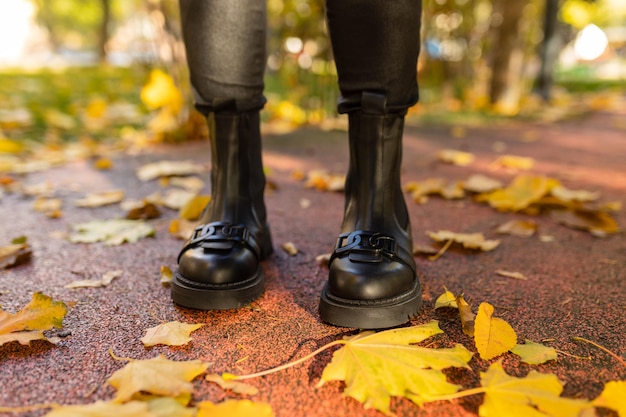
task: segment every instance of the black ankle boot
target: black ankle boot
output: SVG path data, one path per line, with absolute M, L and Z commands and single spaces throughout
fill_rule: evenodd
M 178 258 L 179 267 L 174 276 L 171 294 L 174 302 L 183 306 L 202 310 L 219 309 L 235 309 L 246 305 L 261 296 L 264 290 L 264 277 L 260 262 L 272 254 L 272 244 L 263 197 L 265 182 L 261 157 L 261 145 L 259 111 L 239 112 L 229 110 L 208 114 L 208 122 L 210 130 L 212 158 L 211 185 L 212 200 L 205 209 L 201 219 L 201 226 L 197 227 L 181 251 Z
M 400 183 L 400 176 L 404 114 L 385 114 L 385 96 L 376 94 L 364 93 L 360 111 L 349 113 L 349 134 L 350 160 L 345 192 L 346 198 L 345 212 L 340 236 L 329 263 L 329 279 L 321 294 L 320 313 L 322 320 L 337 326 L 361 328 L 387 328 L 403 324 L 416 314 L 422 305 L 421 290 L 412 253 L 412 242 L 409 218 Z

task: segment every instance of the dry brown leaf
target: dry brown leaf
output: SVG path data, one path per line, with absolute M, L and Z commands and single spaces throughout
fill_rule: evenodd
M 228 380 L 228 374 L 223 375 L 215 374 L 209 374 L 206 376 L 206 380 L 217 384 L 223 389 L 232 391 L 238 394 L 247 395 L 254 395 L 258 394 L 259 390 L 255 387 L 249 384 L 234 380 Z
M 456 298 L 456 303 L 458 307 L 463 333 L 470 337 L 474 337 L 475 327 L 475 314 L 472 312 L 471 307 L 464 299 L 463 295 L 457 295 Z
M 102 192 L 88 194 L 84 198 L 75 200 L 75 205 L 78 207 L 85 207 L 90 208 L 103 206 L 113 204 L 119 203 L 123 200 L 124 196 L 124 190 L 111 190 Z
M 503 184 L 501 181 L 485 176 L 481 174 L 474 174 L 464 181 L 462 185 L 465 190 L 476 193 L 487 193 L 502 188 Z
M 467 166 L 471 164 L 475 160 L 475 156 L 468 152 L 461 151 L 450 149 L 445 149 L 437 152 L 437 157 L 440 161 L 460 166 Z
M 135 220 L 145 220 L 152 219 L 160 217 L 161 213 L 157 206 L 154 204 L 146 201 L 142 201 L 140 205 L 132 208 L 128 211 L 126 215 L 126 219 Z
M 495 274 L 505 277 L 520 280 L 525 280 L 529 279 L 526 276 L 519 272 L 508 271 L 504 270 L 497 270 L 496 269 Z
M 483 233 L 457 233 L 445 230 L 443 230 L 436 232 L 426 232 L 426 234 L 434 240 L 440 242 L 445 242 L 452 241 L 463 245 L 463 247 L 471 249 L 478 249 L 484 251 L 490 251 L 496 248 L 501 243 L 500 240 L 485 240 Z
M 92 288 L 105 287 L 109 285 L 114 279 L 119 278 L 123 274 L 123 270 L 113 270 L 105 273 L 100 279 L 82 280 L 74 281 L 71 283 L 64 286 L 64 288 L 74 289 L 79 288 Z
M 530 237 L 534 235 L 538 228 L 537 223 L 531 220 L 512 220 L 500 225 L 496 230 L 497 233 L 502 234 L 508 234 L 521 237 Z
M 171 322 L 167 322 L 151 328 L 146 329 L 146 334 L 141 339 L 142 343 L 147 347 L 154 346 L 160 344 L 170 346 L 180 346 L 185 345 L 191 341 L 190 333 L 202 327 L 205 324 L 190 324 L 175 321 Z

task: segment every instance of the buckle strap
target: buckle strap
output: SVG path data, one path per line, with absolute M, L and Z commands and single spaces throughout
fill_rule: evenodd
M 212 223 L 202 224 L 195 228 L 193 233 L 181 251 L 178 257 L 179 262 L 183 253 L 190 249 L 199 247 L 210 250 L 225 250 L 233 248 L 235 244 L 246 246 L 259 258 L 261 253 L 259 245 L 253 235 L 245 225 L 225 222 L 210 222 Z
M 343 233 L 339 235 L 335 249 L 330 259 L 330 264 L 335 258 L 348 256 L 350 260 L 354 262 L 373 263 L 379 263 L 386 259 L 393 261 L 400 261 L 415 271 L 415 267 L 412 255 L 405 249 L 397 243 L 395 238 L 377 232 L 358 230 L 356 231 Z

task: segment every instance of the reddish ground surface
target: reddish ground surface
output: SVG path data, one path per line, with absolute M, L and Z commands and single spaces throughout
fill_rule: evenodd
M 347 167 L 346 133 L 309 130 L 266 137 L 264 159 L 277 188 L 266 197 L 276 252 L 264 265 L 267 278 L 267 293 L 250 307 L 237 311 L 193 311 L 172 305 L 168 289 L 159 284 L 159 269 L 163 264 L 174 268 L 181 242 L 168 234 L 167 225 L 177 214 L 170 210 L 154 222 L 157 237 L 115 247 L 99 244 L 79 245 L 51 236 L 53 232 L 69 230 L 71 224 L 124 215 L 118 206 L 89 209 L 73 208 L 71 201 L 89 192 L 123 187 L 130 198 L 141 198 L 159 188 L 156 181 L 141 183 L 134 174 L 140 164 L 166 159 L 208 161 L 208 146 L 198 143 L 157 147 L 137 156 L 118 156 L 112 171 L 94 171 L 88 163 L 74 163 L 25 177 L 26 184 L 49 180 L 66 201 L 63 218 L 54 220 L 32 211 L 32 199 L 7 194 L 0 202 L 2 245 L 15 236 L 27 235 L 33 248 L 33 260 L 27 264 L 0 272 L 0 305 L 12 313 L 27 303 L 35 290 L 72 304 L 62 329 L 69 334 L 56 346 L 37 341 L 26 347 L 13 342 L 0 347 L 0 406 L 19 406 L 40 403 L 78 404 L 110 399 L 115 391 L 104 381 L 124 364 L 110 358 L 109 348 L 119 357 L 149 358 L 162 354 L 174 360 L 201 359 L 212 363 L 212 372 L 248 373 L 279 365 L 354 331 L 322 324 L 317 313 L 318 299 L 327 271 L 316 263 L 315 256 L 331 251 L 342 215 L 343 195 L 312 190 L 290 176 L 292 171 L 324 168 L 341 174 Z M 554 373 L 565 382 L 565 397 L 594 399 L 607 381 L 626 379 L 626 368 L 608 354 L 587 344 L 572 341 L 573 335 L 590 339 L 623 356 L 626 349 L 624 334 L 626 327 L 626 241 L 623 232 L 603 239 L 559 225 L 547 215 L 532 218 L 539 224 L 539 234 L 529 238 L 496 235 L 493 227 L 512 219 L 526 219 L 527 215 L 499 212 L 470 200 L 448 201 L 433 196 L 424 206 L 409 201 L 415 244 L 431 244 L 424 231 L 482 232 L 489 238 L 500 237 L 503 242 L 495 251 L 483 253 L 451 250 L 435 261 L 416 257 L 422 276 L 424 307 L 412 324 L 438 319 L 445 333 L 436 337 L 436 346 L 450 346 L 458 342 L 473 350 L 473 342 L 462 333 L 457 315 L 433 310 L 434 301 L 444 287 L 464 296 L 475 307 L 484 300 L 496 306 L 496 314 L 508 321 L 522 338 L 546 343 L 572 355 L 593 357 L 590 361 L 559 354 L 559 360 L 533 367 L 521 363 L 512 353 L 504 356 L 504 368 L 513 375 L 523 376 L 531 369 Z M 514 175 L 489 165 L 501 153 L 533 157 L 537 162 L 531 172 L 557 178 L 570 188 L 602 191 L 602 201 L 626 200 L 626 114 L 605 113 L 565 122 L 543 125 L 517 122 L 500 126 L 469 128 L 463 138 L 454 138 L 449 127 L 406 127 L 403 183 L 435 177 L 463 180 L 473 173 L 482 173 L 508 181 Z M 306 363 L 279 373 L 249 381 L 261 391 L 251 399 L 269 401 L 278 417 L 381 415 L 342 395 L 342 383 L 330 383 L 314 388 L 332 352 L 326 352 Z M 144 348 L 140 341 L 145 329 L 172 320 L 207 323 L 188 346 Z M 457 401 L 428 404 L 420 409 L 407 400 L 393 399 L 391 408 L 403 416 L 476 416 L 482 397 L 476 396 Z M 105 288 L 69 290 L 63 286 L 77 279 L 96 278 L 113 269 L 123 269 L 123 276 Z M 474 152 L 478 159 L 467 168 L 437 163 L 436 152 L 446 147 Z M 194 399 L 215 401 L 238 396 L 198 379 Z M 478 386 L 477 373 L 470 371 L 450 372 L 452 380 L 468 388 Z M 529 278 L 524 281 L 496 276 L 497 269 L 521 272 Z M 289 257 L 279 246 L 290 240 L 301 252 Z M 475 357 L 471 364 L 474 370 L 485 370 L 490 364 Z M 621 226 L 626 228 L 626 209 L 614 214 Z M 39 417 L 43 411 L 20 414 Z M 539 236 L 552 236 L 549 242 L 542 241 Z M 311 203 L 304 209 L 303 198 Z

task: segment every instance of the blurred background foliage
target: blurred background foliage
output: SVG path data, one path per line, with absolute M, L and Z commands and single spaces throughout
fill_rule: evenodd
M 136 140 L 182 140 L 203 135 L 203 122 L 192 107 L 176 0 L 10 0 L 0 4 L 0 137 L 54 141 L 80 138 L 86 135 L 94 138 L 121 137 Z M 621 0 L 423 0 L 422 51 L 418 65 L 421 100 L 410 112 L 410 120 L 418 122 L 478 123 L 482 121 L 513 117 L 530 117 L 553 120 L 611 106 L 623 105 L 626 77 L 626 2 Z M 269 39 L 266 82 L 268 102 L 263 120 L 277 132 L 307 124 L 335 127 L 337 91 L 335 67 L 325 25 L 323 0 L 268 0 Z

